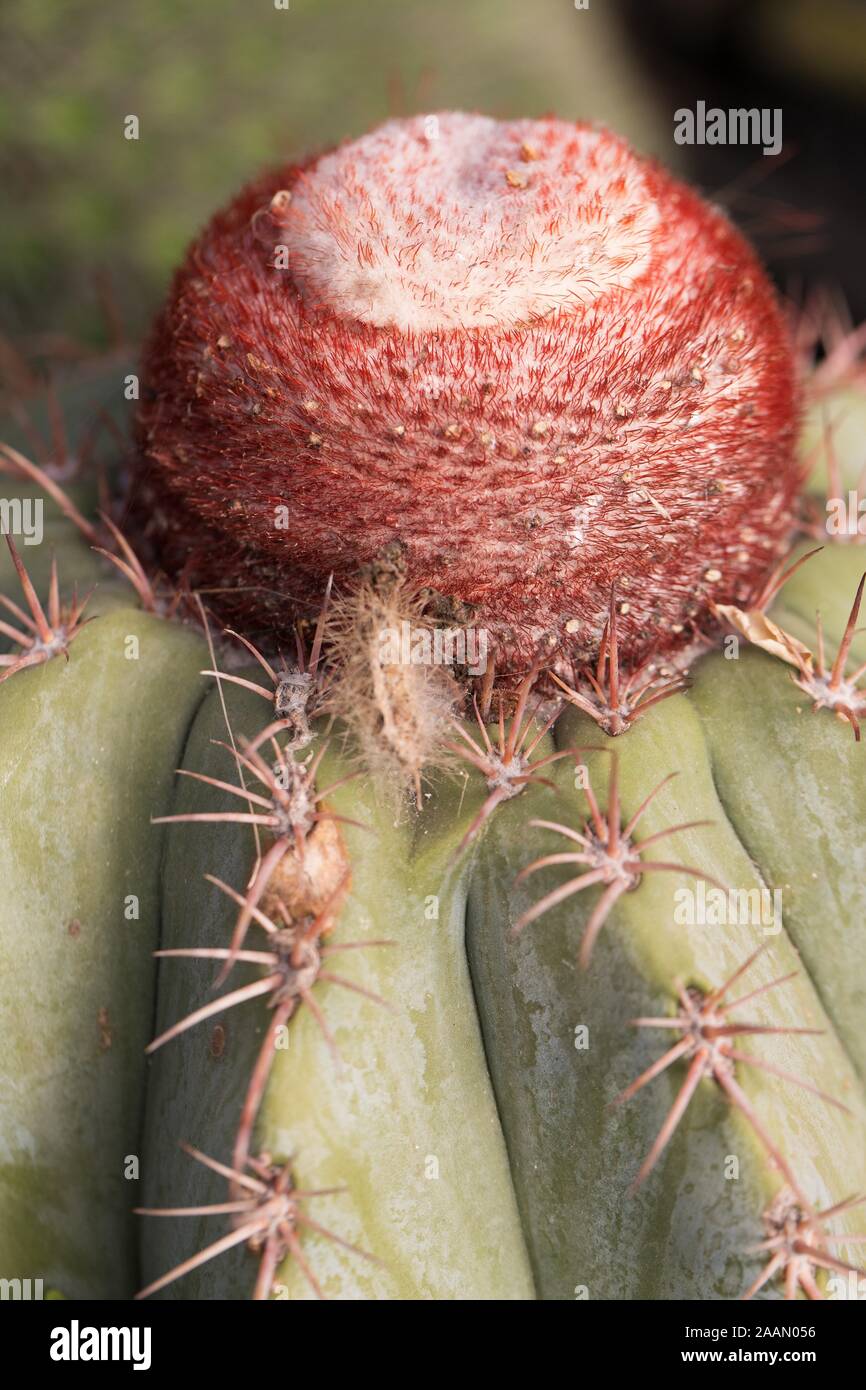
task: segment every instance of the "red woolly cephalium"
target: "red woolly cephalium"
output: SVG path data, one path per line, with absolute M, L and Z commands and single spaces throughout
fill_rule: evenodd
M 784 544 L 799 474 L 793 452 L 797 391 L 786 329 L 771 287 L 751 250 L 720 212 L 608 132 L 551 119 L 511 121 L 454 113 L 396 121 L 305 164 L 279 169 L 249 186 L 203 230 L 179 272 L 145 354 L 135 506 L 165 567 L 211 593 L 217 612 L 251 632 L 287 633 L 294 617 L 316 609 L 329 573 L 344 587 L 387 545 L 400 543 L 410 583 L 435 590 L 492 635 L 500 669 L 525 665 L 548 632 L 580 656 L 596 649 L 615 582 L 622 640 L 634 657 L 684 646 L 707 618 L 711 601 L 743 604 Z

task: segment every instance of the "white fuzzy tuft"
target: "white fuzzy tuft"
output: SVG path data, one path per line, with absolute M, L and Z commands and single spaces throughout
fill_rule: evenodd
M 390 122 L 319 160 L 296 184 L 281 236 L 288 243 L 295 282 L 304 297 L 347 319 L 409 331 L 470 327 L 507 328 L 591 303 L 606 292 L 631 286 L 648 266 L 649 246 L 660 217 L 641 170 L 609 136 L 554 121 L 497 121 L 484 116 L 450 113 Z

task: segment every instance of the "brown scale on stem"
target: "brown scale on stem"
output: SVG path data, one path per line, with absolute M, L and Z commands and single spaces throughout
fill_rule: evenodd
M 751 1066 L 802 1088 L 848 1114 L 848 1108 L 807 1081 L 741 1049 L 738 1038 L 766 1035 L 792 1035 L 823 1036 L 823 1029 L 783 1027 L 729 1018 L 731 1012 L 793 979 L 798 974 L 797 970 L 771 981 L 732 1001 L 726 998 L 731 988 L 749 969 L 765 948 L 761 947 L 746 959 L 720 987 L 708 994 L 677 981 L 675 985 L 680 1011 L 671 1017 L 648 1017 L 631 1020 L 634 1027 L 679 1031 L 680 1039 L 611 1102 L 614 1107 L 625 1103 L 668 1068 L 682 1060 L 689 1062 L 687 1072 L 676 1098 L 629 1191 L 634 1192 L 649 1175 L 675 1131 L 702 1079 L 712 1079 L 748 1121 L 775 1165 L 800 1200 L 806 1203 L 786 1159 L 773 1143 L 736 1078 L 737 1064 Z
M 709 824 L 705 821 L 690 822 L 664 828 L 639 842 L 633 838 L 637 825 L 657 795 L 677 774 L 673 772 L 653 789 L 626 823 L 622 822 L 619 796 L 617 755 L 612 752 L 606 815 L 602 814 L 584 763 L 576 764 L 585 773 L 583 790 L 589 806 L 590 817 L 581 830 L 556 822 L 534 819 L 529 822 L 531 826 L 554 831 L 574 844 L 575 850 L 543 856 L 524 868 L 518 876 L 517 882 L 544 868 L 561 865 L 583 865 L 583 871 L 546 895 L 518 919 L 513 930 L 515 934 L 542 915 L 575 894 L 595 886 L 603 886 L 603 891 L 587 923 L 581 943 L 579 961 L 582 968 L 588 968 L 596 939 L 620 896 L 638 886 L 644 874 L 650 872 L 670 872 L 690 875 L 721 887 L 714 879 L 700 870 L 676 863 L 643 859 L 645 851 L 661 840 L 679 832 Z
M 792 662 L 796 665 L 798 674 L 793 677 L 795 684 L 813 700 L 812 713 L 826 708 L 833 711 L 839 719 L 846 721 L 852 726 L 856 742 L 861 740 L 860 720 L 866 713 L 866 688 L 861 688 L 858 684 L 866 673 L 866 662 L 861 663 L 854 671 L 845 674 L 861 605 L 866 577 L 865 573 L 859 583 L 841 642 L 831 666 L 827 667 L 823 629 L 820 612 L 816 616 L 817 638 L 815 655 L 805 654 L 799 645 L 788 639 Z
M 0 632 L 14 641 L 21 651 L 0 655 L 0 682 L 27 668 L 42 664 L 61 654 L 68 660 L 70 645 L 89 620 L 82 617 L 90 595 L 79 601 L 75 590 L 70 605 L 62 605 L 60 598 L 56 562 L 52 559 L 47 610 L 43 608 L 23 562 L 11 537 L 7 535 L 6 539 L 29 612 L 4 595 L 0 595 L 0 605 L 15 619 L 14 623 L 0 620 Z
M 764 1268 L 742 1297 L 747 1301 L 773 1279 L 778 1278 L 783 1282 L 785 1300 L 795 1300 L 801 1288 L 808 1299 L 819 1301 L 826 1298 L 815 1278 L 819 1269 L 866 1277 L 866 1271 L 840 1260 L 832 1251 L 835 1244 L 860 1245 L 866 1243 L 866 1235 L 833 1234 L 825 1229 L 827 1221 L 863 1203 L 864 1197 L 852 1197 L 819 1212 L 812 1212 L 804 1208 L 796 1192 L 784 1186 L 763 1214 L 765 1240 L 750 1248 L 749 1253 L 769 1256 Z
M 753 596 L 746 609 L 734 605 L 712 604 L 713 616 L 752 644 L 788 663 L 793 662 L 792 647 L 800 651 L 804 657 L 811 657 L 807 647 L 797 642 L 767 615 L 767 609 L 789 579 L 809 560 L 823 548 L 818 546 L 791 563 L 785 558 L 780 562 Z
M 804 555 L 786 568 L 781 566 L 770 577 L 751 608 L 743 610 L 730 606 L 718 606 L 715 611 L 718 617 L 729 623 L 752 643 L 796 668 L 792 678 L 797 687 L 811 698 L 813 712 L 829 708 L 840 719 L 851 724 L 856 741 L 861 741 L 860 720 L 866 711 L 866 690 L 858 685 L 866 673 L 866 662 L 860 663 L 853 672 L 846 673 L 852 643 L 856 634 L 866 575 L 860 580 L 841 641 L 831 665 L 828 666 L 821 613 L 816 614 L 816 653 L 766 616 L 766 608 L 791 576 L 822 548 L 818 547 Z
M 659 668 L 656 662 L 648 658 L 630 671 L 624 670 L 620 660 L 616 591 L 611 585 L 609 614 L 604 627 L 594 670 L 585 664 L 573 672 L 571 686 L 553 672 L 551 677 L 561 689 L 566 700 L 594 720 L 605 733 L 615 737 L 625 731 L 655 704 L 687 688 L 686 677 L 671 673 L 669 668 Z
M 310 1231 L 375 1264 L 382 1263 L 372 1255 L 334 1233 L 306 1214 L 303 1204 L 312 1199 L 342 1193 L 346 1188 L 300 1189 L 295 1186 L 290 1162 L 278 1164 L 265 1151 L 255 1158 L 249 1157 L 243 1167 L 230 1167 L 220 1163 L 188 1144 L 182 1144 L 183 1151 L 230 1182 L 230 1199 L 226 1202 L 179 1208 L 136 1208 L 136 1214 L 171 1218 L 208 1215 L 229 1216 L 231 1231 L 181 1263 L 136 1294 L 136 1300 L 144 1299 L 235 1246 L 243 1244 L 259 1258 L 259 1267 L 252 1298 L 257 1301 L 269 1299 L 278 1267 L 288 1255 L 294 1259 L 318 1299 L 324 1299 L 325 1295 L 303 1252 L 300 1238 L 302 1231 Z

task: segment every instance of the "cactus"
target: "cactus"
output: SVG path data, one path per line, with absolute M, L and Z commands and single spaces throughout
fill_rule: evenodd
M 418 266 L 420 123 L 398 122 L 311 165 L 259 180 L 212 223 L 181 270 L 148 348 L 129 510 L 109 504 L 86 457 L 71 481 L 9 429 L 1 452 L 6 495 L 44 502 L 44 544 L 11 544 L 0 580 L 3 866 L 4 1037 L 0 1101 L 7 1152 L 0 1174 L 1 1274 L 42 1278 L 66 1297 L 437 1299 L 847 1297 L 858 1288 L 866 1166 L 866 1053 L 863 1042 L 863 666 L 859 439 L 849 420 L 865 407 L 857 354 L 840 348 L 805 376 L 806 418 L 795 455 L 795 363 L 781 315 L 750 251 L 716 213 L 612 138 L 561 125 L 445 116 L 426 173 L 469 206 L 435 223 Z M 595 478 L 601 513 L 573 575 L 555 539 Z M 97 416 L 91 377 L 59 395 L 79 450 Z M 587 238 L 596 291 L 584 303 L 569 278 L 578 232 Z M 386 167 L 411 179 L 403 201 L 371 202 L 371 172 Z M 490 236 L 490 255 L 453 277 L 471 231 Z M 282 237 L 295 254 L 291 300 L 272 256 Z M 441 384 L 432 395 L 394 365 L 409 355 Z M 585 200 L 571 226 L 564 182 L 582 171 Z M 349 230 L 365 220 L 372 240 L 353 271 Z M 109 363 L 96 399 L 116 398 L 121 366 Z M 296 530 L 278 533 L 267 519 L 285 506 Z M 843 496 L 855 527 L 830 526 Z M 107 450 L 115 497 L 126 480 Z

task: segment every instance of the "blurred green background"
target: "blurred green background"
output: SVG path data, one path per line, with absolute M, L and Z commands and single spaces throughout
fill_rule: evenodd
M 504 115 L 560 114 L 609 122 L 645 150 L 673 159 L 670 114 L 662 121 L 608 3 L 596 0 L 584 11 L 568 0 L 287 0 L 192 0 L 157 0 L 119 5 L 115 0 L 67 0 L 51 4 L 5 0 L 0 13 L 0 180 L 5 196 L 0 264 L 0 317 L 3 335 L 31 359 L 63 357 L 100 340 L 105 331 L 98 295 L 107 283 L 129 336 L 137 338 L 155 308 L 174 264 L 204 219 L 260 167 L 358 133 L 390 115 L 455 106 Z M 133 114 L 140 120 L 140 139 L 124 139 L 124 117 Z
M 389 116 L 454 107 L 505 115 L 556 114 L 604 122 L 690 178 L 724 206 L 754 240 L 782 289 L 797 299 L 810 285 L 825 284 L 847 302 L 855 319 L 866 317 L 866 260 L 861 251 L 866 202 L 861 153 L 866 142 L 866 0 L 604 0 L 137 0 L 0 0 L 0 364 L 0 377 L 16 378 L 14 348 L 32 363 L 70 359 L 106 340 L 105 298 L 110 299 L 130 341 L 138 340 L 164 293 L 170 271 L 207 216 L 259 169 L 357 134 Z M 673 143 L 674 111 L 701 99 L 709 105 L 783 108 L 785 149 L 776 161 L 739 146 L 682 148 Z M 140 139 L 124 139 L 125 117 L 139 118 Z

